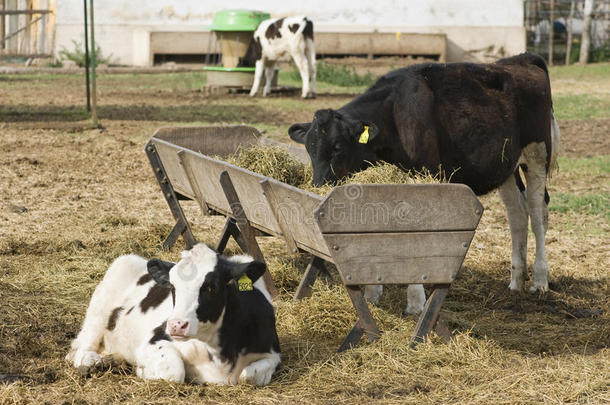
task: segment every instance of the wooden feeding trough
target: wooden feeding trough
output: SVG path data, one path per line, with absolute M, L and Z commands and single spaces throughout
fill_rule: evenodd
M 325 198 L 211 157 L 231 155 L 240 147 L 266 142 L 255 128 L 244 126 L 227 127 L 192 127 L 162 128 L 157 130 L 146 145 L 146 152 L 165 198 L 177 223 L 163 244 L 169 249 L 181 234 L 190 248 L 196 241 L 179 203 L 180 199 L 196 200 L 204 212 L 225 216 L 226 222 L 215 248 L 222 253 L 231 235 L 243 250 L 258 260 L 265 260 L 255 238 L 261 236 L 271 236 L 283 239 L 290 253 L 304 251 L 314 255 L 295 294 L 296 300 L 310 295 L 313 283 L 326 262 L 335 263 L 359 319 L 338 349 L 343 350 L 357 343 L 364 333 L 372 342 L 380 333 L 365 301 L 361 286 L 371 284 L 427 284 L 433 288 L 418 322 L 411 343 L 421 342 L 435 326 L 440 335 L 443 329 L 438 321 L 439 311 L 446 295 L 460 268 L 471 242 L 484 208 L 469 187 L 457 184 L 427 184 L 419 185 L 391 184 L 347 185 L 335 187 Z M 301 159 L 307 159 L 300 148 L 285 146 Z M 271 292 L 275 291 L 268 271 L 265 277 Z
M 251 88 L 254 77 L 254 68 L 239 66 L 241 58 L 245 56 L 254 31 L 262 21 L 270 17 L 269 13 L 249 10 L 224 10 L 216 13 L 211 28 L 221 46 L 222 60 L 222 66 L 208 66 L 204 68 L 207 74 L 207 87 L 222 87 Z

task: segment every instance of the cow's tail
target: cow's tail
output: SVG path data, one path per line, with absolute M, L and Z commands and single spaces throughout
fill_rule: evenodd
M 550 177 L 554 171 L 558 170 L 558 163 L 557 161 L 560 150 L 560 131 L 559 127 L 555 118 L 553 109 L 551 108 L 551 144 L 551 156 L 549 164 L 548 175 Z

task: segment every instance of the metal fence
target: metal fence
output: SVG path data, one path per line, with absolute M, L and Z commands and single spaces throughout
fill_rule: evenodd
M 549 61 L 549 55 L 552 54 L 552 63 L 557 64 L 573 63 L 578 60 L 579 51 L 583 27 L 584 10 L 584 0 L 525 0 L 524 24 L 527 34 L 526 50 L 539 54 Z M 591 29 L 591 48 L 592 56 L 608 54 L 610 47 L 610 0 L 596 0 L 593 11 Z

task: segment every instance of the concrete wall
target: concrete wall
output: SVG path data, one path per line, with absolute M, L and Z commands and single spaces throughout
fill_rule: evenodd
M 480 60 L 519 53 L 525 51 L 525 31 L 523 27 L 523 0 L 375 0 L 311 0 L 304 2 L 277 0 L 259 0 L 253 1 L 235 0 L 230 2 L 229 8 L 257 9 L 271 12 L 272 16 L 307 15 L 314 21 L 316 32 L 403 32 L 446 33 L 448 40 L 447 61 L 470 60 Z M 124 64 L 145 65 L 151 63 L 150 33 L 160 31 L 183 32 L 203 32 L 211 23 L 215 12 L 228 7 L 226 3 L 207 0 L 149 0 L 145 1 L 122 0 L 99 0 L 96 4 L 96 39 L 105 55 L 112 54 L 116 62 Z M 72 40 L 83 41 L 82 0 L 60 0 L 57 5 L 56 24 L 56 53 L 63 48 L 73 49 Z M 209 44 L 201 44 L 202 51 Z M 199 45 L 195 41 L 192 50 Z M 200 41 L 201 35 L 193 40 Z

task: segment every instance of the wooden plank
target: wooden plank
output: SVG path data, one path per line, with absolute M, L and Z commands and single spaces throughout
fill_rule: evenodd
M 283 213 L 279 209 L 280 205 L 267 178 L 259 183 L 263 190 L 263 194 L 267 200 L 268 205 L 276 220 L 282 232 L 289 254 L 297 254 L 298 249 L 290 228 L 284 219 Z
M 247 246 L 247 253 L 255 259 L 264 263 L 264 257 L 255 238 L 255 234 L 245 214 L 243 206 L 240 200 L 231 178 L 227 171 L 223 171 L 220 176 L 220 184 L 222 185 L 223 191 L 231 208 L 235 218 L 235 222 Z M 263 275 L 263 279 L 271 297 L 275 297 L 278 293 L 268 268 Z
M 246 147 L 257 144 L 261 135 L 257 129 L 249 126 L 241 125 L 235 126 L 208 126 L 186 127 L 164 127 L 157 130 L 153 135 L 152 139 L 162 141 L 184 149 L 210 156 L 218 156 L 225 157 L 238 151 L 239 148 Z
M 419 343 L 423 342 L 438 320 L 440 309 L 448 292 L 449 285 L 438 285 L 433 291 L 426 302 L 424 309 L 419 319 L 415 329 L 414 335 L 409 345 L 413 347 Z
M 199 202 L 201 211 L 205 216 L 209 211 L 209 207 L 207 206 L 197 183 L 189 161 L 191 159 L 187 156 L 193 156 L 186 154 L 184 150 L 179 150 L 177 153 L 180 163 L 189 183 L 190 188 L 194 192 L 197 202 Z
M 338 350 L 340 352 L 354 346 L 358 341 L 364 332 L 367 336 L 368 340 L 371 342 L 379 338 L 380 332 L 364 298 L 364 295 L 360 286 L 346 286 L 347 292 L 358 315 L 358 320 L 354 326 L 346 337 Z
M 347 234 L 328 234 L 324 235 L 343 281 L 347 285 L 378 284 L 438 284 L 451 283 L 455 278 L 474 235 L 474 231 L 461 231 L 463 232 L 403 233 Z
M 289 228 L 293 239 L 296 241 L 297 245 L 307 251 L 314 253 L 319 252 L 328 257 L 331 256 L 328 246 L 318 228 L 314 213 L 315 210 L 322 200 L 321 196 L 306 191 L 286 184 L 273 179 L 268 179 L 269 187 L 272 190 L 277 202 L 276 210 L 283 219 L 285 226 Z
M 306 269 L 298 287 L 294 295 L 294 299 L 299 300 L 311 296 L 312 292 L 312 287 L 320 272 L 324 270 L 325 268 L 324 260 L 323 260 L 316 256 L 314 256 Z
M 190 184 L 187 174 L 183 169 L 180 159 L 177 153 L 181 150 L 165 143 L 160 143 L 152 141 L 161 160 L 167 176 L 166 181 L 169 181 L 177 192 L 192 199 L 196 199 L 196 195 Z
M 335 54 L 350 55 L 366 54 L 383 55 L 422 55 L 439 56 L 439 61 L 444 62 L 446 55 L 447 41 L 445 33 L 420 33 L 398 32 L 385 33 L 373 32 L 366 33 L 344 32 L 340 33 L 334 32 L 316 32 L 314 40 L 317 53 L 331 55 Z
M 158 183 L 165 199 L 176 222 L 176 224 L 164 242 L 162 247 L 170 249 L 177 239 L 177 235 L 183 235 L 187 248 L 194 246 L 196 242 L 179 202 L 172 184 L 168 179 L 168 175 L 156 148 L 155 144 L 149 141 L 145 148 L 146 153 Z
M 460 231 L 476 229 L 484 208 L 469 187 L 459 184 L 426 184 L 416 185 L 394 184 L 370 184 L 364 185 L 352 184 L 334 188 L 320 205 L 315 214 L 322 233 L 344 233 L 443 231 Z

